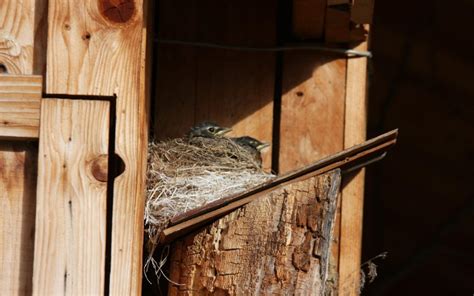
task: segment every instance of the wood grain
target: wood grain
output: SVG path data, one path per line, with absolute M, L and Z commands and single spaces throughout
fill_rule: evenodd
M 362 243 L 363 205 L 364 199 L 364 180 L 365 170 L 357 171 L 351 180 L 344 188 L 342 192 L 341 207 L 340 260 L 339 273 L 339 295 L 359 295 L 360 277 L 360 270 Z M 355 143 L 365 140 L 366 136 L 367 104 L 366 97 L 367 75 L 367 58 L 355 58 L 348 60 L 347 72 L 345 126 L 344 133 L 344 146 L 349 147 Z M 354 48 L 358 50 L 367 50 L 367 41 Z
M 2 0 L 0 3 L 0 64 L 6 74 L 42 74 L 45 63 L 45 56 L 44 45 L 45 41 L 44 28 L 43 24 L 47 16 L 45 12 L 46 4 L 46 0 L 26 0 L 22 1 L 10 0 Z
M 32 287 L 31 282 L 33 270 L 33 259 L 35 219 L 36 168 L 37 150 L 36 145 L 32 143 L 0 141 L 0 275 L 0 291 L 6 295 L 31 295 Z
M 116 106 L 116 118 L 115 151 L 125 163 L 125 171 L 114 180 L 111 256 L 110 295 L 138 295 L 141 291 L 144 195 L 148 129 L 147 90 L 148 84 L 145 77 L 148 66 L 146 62 L 147 50 L 146 36 L 147 32 L 147 0 L 128 1 L 118 6 L 115 1 L 91 1 L 86 3 L 70 0 L 54 0 L 49 2 L 47 83 L 47 92 L 54 93 L 103 95 L 117 95 Z
M 280 131 L 280 173 L 284 173 L 309 164 L 324 157 L 342 150 L 343 146 L 344 104 L 346 59 L 313 52 L 300 52 L 298 53 L 286 53 L 284 58 L 283 89 Z
M 34 75 L 0 75 L 0 138 L 16 139 L 17 140 L 38 138 L 40 110 L 40 103 L 42 92 L 42 76 Z
M 314 177 L 276 189 L 260 199 L 245 206 L 220 219 L 209 226 L 174 243 L 171 247 L 174 251 L 171 256 L 170 275 L 172 281 L 181 285 L 170 285 L 169 295 L 323 295 L 331 288 L 327 284 L 327 266 L 329 243 L 331 239 L 334 220 L 334 213 L 339 187 L 340 176 L 338 171 L 325 175 Z
M 33 295 L 79 295 L 104 294 L 105 269 L 106 199 L 107 183 L 96 180 L 93 176 L 93 161 L 108 152 L 109 102 L 103 101 L 96 101 L 45 99 L 42 103 L 38 170 L 35 247 L 34 256 Z
M 6 295 L 30 295 L 32 290 L 34 232 L 35 223 L 37 144 L 23 141 L 7 141 L 1 138 L 0 143 L 0 268 L 0 291 Z M 10 76 L 21 75 L 43 74 L 45 65 L 46 54 L 45 49 L 45 22 L 47 18 L 47 6 L 45 0 L 1 0 L 0 5 L 0 73 L 0 83 L 10 84 Z M 0 91 L 3 98 L 7 91 L 1 86 Z M 0 122 L 7 117 L 3 112 L 0 116 Z M 34 101 L 36 101 L 36 91 L 33 92 Z M 20 99 L 6 95 L 14 100 Z M 3 134 L 5 128 L 0 127 Z M 34 124 L 38 123 L 35 116 Z M 18 116 L 14 116 L 15 121 Z M 14 136 L 18 136 L 15 131 Z
M 275 65 L 275 54 L 169 45 L 162 44 L 158 49 L 155 119 L 154 132 L 158 140 L 182 136 L 192 126 L 200 121 L 211 120 L 224 126 L 233 127 L 233 131 L 229 136 L 250 135 L 264 142 L 272 143 L 273 108 Z M 271 0 L 259 1 L 246 0 L 232 3 L 224 1 L 204 0 L 165 0 L 160 2 L 159 17 L 160 38 L 254 46 L 271 46 L 276 44 L 276 2 Z M 271 149 L 267 149 L 263 155 L 263 166 L 268 170 L 271 166 Z

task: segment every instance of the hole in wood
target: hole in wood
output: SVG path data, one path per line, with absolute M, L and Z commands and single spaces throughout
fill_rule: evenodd
M 119 176 L 125 171 L 126 167 L 125 163 L 119 155 L 115 154 L 112 157 L 111 161 L 113 161 L 113 165 L 112 166 L 113 170 L 112 174 L 113 178 L 115 178 Z
M 107 182 L 109 169 L 108 164 L 108 155 L 103 154 L 95 158 L 91 163 L 91 170 L 93 177 L 97 180 L 101 182 Z M 110 168 L 112 178 L 115 178 L 121 175 L 125 170 L 125 164 L 123 160 L 115 153 L 110 160 L 112 162 Z
M 132 17 L 135 12 L 135 2 L 132 0 L 119 1 L 117 0 L 101 0 L 100 3 L 100 11 L 103 16 L 108 20 L 115 23 L 125 23 L 129 21 Z
M 8 74 L 8 70 L 6 66 L 2 63 L 0 63 L 0 74 Z

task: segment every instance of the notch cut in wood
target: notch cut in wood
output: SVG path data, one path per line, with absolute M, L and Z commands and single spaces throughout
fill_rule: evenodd
M 287 184 L 325 173 L 336 168 L 340 168 L 344 170 L 368 161 L 384 153 L 397 142 L 398 130 L 393 130 L 384 134 L 360 144 L 325 158 L 299 170 L 289 173 L 242 193 L 223 198 L 210 203 L 202 207 L 192 210 L 177 216 L 171 220 L 170 226 L 163 231 L 160 237 L 160 243 L 168 243 L 174 239 L 188 233 L 193 230 L 220 217 L 276 189 Z
M 38 139 L 40 113 L 40 105 L 42 93 L 42 76 L 38 75 L 0 75 L 0 139 L 19 140 Z

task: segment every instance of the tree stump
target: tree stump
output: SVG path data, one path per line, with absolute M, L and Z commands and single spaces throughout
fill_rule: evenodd
M 340 171 L 336 170 L 326 174 L 312 177 L 277 188 L 265 196 L 229 214 L 200 230 L 176 241 L 171 246 L 170 276 L 172 281 L 178 284 L 170 284 L 169 295 L 329 295 L 334 290 L 336 277 L 328 275 L 332 229 L 335 221 L 336 203 L 340 185 Z

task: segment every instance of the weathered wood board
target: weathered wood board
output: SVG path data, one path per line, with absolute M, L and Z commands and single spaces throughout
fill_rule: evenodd
M 66 100 L 60 99 L 43 99 L 42 104 L 39 150 L 35 241 L 34 258 L 33 295 L 96 295 L 104 293 L 105 269 L 106 209 L 109 112 L 110 103 L 105 101 Z
M 9 139 L 21 140 L 38 138 L 40 110 L 40 102 L 42 94 L 42 76 L 34 75 L 0 75 L 0 140 Z
M 14 142 L 0 141 L 0 275 L 0 291 L 6 295 L 31 295 L 31 282 L 33 271 L 33 260 L 35 220 L 36 172 L 37 152 L 36 143 Z
M 325 291 L 333 290 L 334 286 L 327 281 L 329 251 L 335 214 L 336 200 L 339 193 L 340 174 L 338 169 L 325 175 L 316 176 L 278 188 L 265 196 L 237 210 L 199 231 L 175 242 L 171 247 L 173 251 L 171 257 L 170 274 L 171 280 L 179 285 L 170 284 L 169 295 L 275 295 L 324 295 Z
M 37 138 L 37 128 L 31 128 L 37 124 L 37 115 L 30 117 L 29 111 L 39 112 L 39 98 L 37 94 L 41 94 L 41 84 L 36 77 L 32 77 L 34 83 L 26 83 L 24 90 L 30 94 L 21 97 L 22 103 L 16 100 L 21 98 L 14 95 L 18 89 L 9 94 L 8 88 L 26 82 L 15 82 L 22 75 L 42 75 L 44 70 L 46 57 L 45 46 L 47 10 L 46 0 L 1 0 L 0 5 L 0 85 L 0 104 L 7 113 L 1 112 L 0 117 L 0 134 L 5 137 L 0 137 L 0 291 L 5 295 L 30 295 L 32 290 L 34 223 L 35 225 L 37 142 L 9 141 L 4 138 L 12 136 L 17 139 L 19 135 L 29 138 Z M 29 112 L 22 112 L 12 117 L 10 111 L 12 101 L 23 106 L 26 98 Z M 15 124 L 9 124 L 6 131 L 5 121 Z M 5 109 L 5 102 L 9 108 Z M 16 133 L 20 131 L 24 134 Z
M 147 93 L 148 85 L 146 74 L 149 66 L 146 62 L 147 52 L 147 0 L 140 0 L 121 3 L 107 1 L 91 2 L 53 0 L 49 3 L 46 93 L 61 93 L 73 95 L 116 95 L 115 152 L 125 163 L 125 171 L 114 181 L 111 247 L 110 284 L 107 288 L 111 295 L 135 295 L 141 292 L 143 232 L 143 216 L 148 123 Z
M 359 295 L 361 254 L 362 250 L 362 237 L 364 190 L 364 181 L 365 171 L 363 168 L 360 172 L 355 172 L 356 176 L 351 176 L 350 182 L 345 186 L 342 192 L 341 207 L 341 217 L 339 283 L 339 291 L 340 295 Z M 367 104 L 366 96 L 367 78 L 367 58 L 354 58 L 348 60 L 347 71 L 344 138 L 344 147 L 348 147 L 365 140 L 366 136 Z M 355 48 L 359 50 L 367 50 L 367 42 L 364 42 Z

